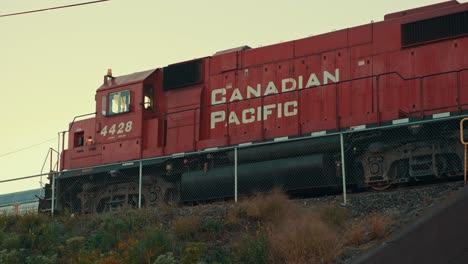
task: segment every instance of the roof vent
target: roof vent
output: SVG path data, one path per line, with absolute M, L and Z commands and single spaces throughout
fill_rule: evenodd
M 456 13 L 432 18 L 413 22 L 401 25 L 402 47 L 407 46 L 450 38 L 468 34 L 468 11 L 463 11 L 465 12 Z

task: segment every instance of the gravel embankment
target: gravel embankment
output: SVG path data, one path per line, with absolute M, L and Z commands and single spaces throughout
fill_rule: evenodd
M 463 182 L 450 182 L 432 185 L 409 188 L 404 188 L 382 192 L 369 192 L 349 194 L 347 207 L 351 209 L 352 215 L 355 219 L 365 218 L 373 214 L 377 214 L 388 217 L 391 220 L 388 224 L 385 238 L 393 234 L 404 226 L 413 222 L 425 211 L 432 207 L 439 201 L 441 201 L 453 195 L 463 186 Z M 343 253 L 337 261 L 337 263 L 348 263 L 358 256 L 364 254 L 382 242 L 381 238 L 356 247 L 351 246 L 345 247 Z M 343 203 L 343 196 L 329 196 L 304 200 L 303 204 L 307 206 L 315 206 L 333 203 Z
M 379 192 L 373 192 L 351 193 L 347 195 L 347 203 L 346 207 L 350 209 L 352 220 L 358 221 L 375 214 L 390 218 L 386 231 L 387 237 L 407 224 L 412 222 L 426 210 L 434 206 L 434 204 L 452 195 L 463 186 L 463 182 L 457 182 L 449 182 L 423 186 L 418 186 L 395 189 Z M 172 208 L 169 213 L 164 211 L 156 212 L 164 225 L 169 225 L 172 219 L 180 217 L 198 217 L 205 220 L 209 219 L 222 221 L 230 209 L 236 206 L 232 201 L 228 201 L 194 206 L 184 206 L 176 208 Z M 345 246 L 343 253 L 337 261 L 337 263 L 345 263 L 354 257 L 363 254 L 382 242 L 382 238 L 370 241 L 359 246 Z M 335 195 L 292 200 L 304 207 L 318 207 L 326 205 L 338 205 L 343 203 L 343 195 Z
M 403 224 L 420 215 L 426 209 L 433 206 L 437 201 L 445 199 L 463 186 L 463 182 L 457 181 L 424 186 L 420 186 L 409 188 L 403 188 L 378 192 L 368 192 L 348 194 L 346 206 L 350 208 L 354 217 L 364 216 L 373 213 L 383 213 L 390 212 L 400 215 L 400 223 Z M 333 203 L 343 203 L 343 196 L 330 196 L 307 199 L 303 201 L 304 205 L 309 206 L 321 205 Z
M 433 206 L 437 201 L 442 200 L 451 195 L 460 188 L 463 187 L 463 182 L 458 181 L 408 188 L 402 188 L 378 192 L 377 191 L 357 193 L 352 193 L 347 195 L 347 207 L 351 209 L 353 217 L 359 217 L 368 215 L 374 213 L 390 213 L 399 215 L 400 223 L 398 224 L 403 224 L 414 219 L 421 214 L 424 210 Z M 235 207 L 232 201 L 209 204 L 193 206 L 184 206 L 179 208 L 173 212 L 176 216 L 199 216 L 205 218 L 221 219 L 230 208 Z M 343 195 L 337 195 L 335 196 L 325 196 L 294 200 L 304 206 L 309 207 L 343 203 Z

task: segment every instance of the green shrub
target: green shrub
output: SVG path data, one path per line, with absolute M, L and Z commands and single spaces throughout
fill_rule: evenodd
M 110 215 L 106 215 L 98 225 L 94 224 L 97 228 L 97 230 L 89 235 L 89 239 L 85 243 L 87 249 L 91 250 L 98 249 L 102 251 L 106 252 L 116 247 L 119 242 L 125 240 L 134 231 L 132 227 L 124 219 Z
M 15 249 L 9 250 L 4 249 L 0 251 L 0 263 L 25 263 L 26 261 L 26 257 L 27 253 L 25 249 L 18 249 L 20 250 Z
M 178 264 L 178 261 L 174 258 L 173 254 L 169 252 L 169 253 L 158 256 L 154 263 L 155 264 Z
M 20 236 L 14 233 L 8 233 L 10 234 L 5 234 L 2 240 L 1 241 L 0 245 L 2 249 L 6 249 L 10 250 L 15 249 L 19 249 L 21 246 L 21 241 Z
M 211 219 L 210 219 L 205 222 L 203 222 L 202 227 L 201 226 L 202 231 L 206 232 L 212 235 L 217 236 L 221 234 L 224 230 L 224 224 L 219 221 Z
M 233 263 L 230 257 L 231 256 L 226 255 L 226 253 L 220 248 L 216 248 L 213 250 L 208 250 L 204 258 L 204 261 L 207 263 L 218 264 L 226 264 Z
M 240 244 L 237 250 L 236 254 L 238 263 L 251 264 L 259 264 L 268 263 L 268 256 L 269 252 L 268 245 L 268 241 L 264 234 L 260 234 L 255 237 L 253 236 L 248 236 L 243 239 Z
M 19 217 L 18 218 L 18 223 L 20 230 L 20 232 L 25 233 L 37 234 L 39 230 L 43 229 L 51 219 L 47 216 L 43 215 L 31 214 L 26 214 Z
M 183 255 L 181 257 L 181 264 L 189 264 L 201 262 L 207 251 L 207 247 L 206 243 L 194 242 L 187 242 L 184 251 Z
M 27 257 L 26 258 L 25 263 L 28 264 L 53 264 L 57 263 L 57 255 L 46 256 L 42 255 L 32 255 Z
M 150 263 L 155 260 L 158 256 L 171 251 L 172 247 L 172 240 L 170 236 L 163 231 L 159 229 L 151 229 L 146 232 L 138 243 L 132 247 L 128 249 L 128 253 L 129 259 L 131 263 Z
M 7 215 L 4 214 L 0 216 L 0 230 L 4 230 L 5 231 L 7 230 L 11 232 L 15 231 L 17 230 L 13 227 L 16 227 L 18 223 L 18 220 L 19 216 Z

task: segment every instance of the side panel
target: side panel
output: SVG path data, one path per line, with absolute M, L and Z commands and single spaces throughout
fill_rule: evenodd
M 141 152 L 141 139 L 132 139 L 130 140 L 126 140 L 112 143 L 104 144 L 102 147 L 102 163 L 110 163 L 139 159 Z
M 144 128 L 143 133 L 143 155 L 142 153 L 143 158 L 148 158 L 157 156 L 161 156 L 163 153 L 163 139 L 164 133 L 162 124 L 161 119 L 157 118 L 153 118 L 145 121 L 143 128 Z
M 212 75 L 236 69 L 238 64 L 238 52 L 231 52 L 229 53 L 215 56 L 210 59 L 210 75 Z
M 452 74 L 447 74 L 425 78 L 424 77 L 423 84 L 423 103 L 425 110 L 425 114 L 430 114 L 438 112 L 444 112 L 456 110 L 457 102 L 457 73 L 450 73 Z
M 244 56 L 243 57 L 243 67 L 246 68 L 263 64 L 290 59 L 294 58 L 294 42 L 286 42 L 284 43 L 278 44 L 256 49 L 247 50 L 243 52 Z
M 203 85 L 197 85 L 171 90 L 166 92 L 168 112 L 166 116 L 167 127 L 165 132 L 166 142 L 164 154 L 171 154 L 181 152 L 191 151 L 195 149 L 196 143 L 199 139 L 199 134 L 200 110 L 201 94 L 204 87 Z
M 102 162 L 101 157 L 101 150 L 100 145 L 96 143 L 95 128 L 95 118 L 85 119 L 87 120 L 76 121 L 72 126 L 70 130 L 69 139 L 69 145 L 68 149 L 65 153 L 63 162 L 65 162 L 64 167 L 69 169 L 70 168 L 86 167 L 89 166 L 98 165 Z
M 337 49 L 343 48 L 348 46 L 348 34 L 347 29 L 334 32 L 324 34 L 295 41 L 295 56 L 298 57 L 316 54 Z

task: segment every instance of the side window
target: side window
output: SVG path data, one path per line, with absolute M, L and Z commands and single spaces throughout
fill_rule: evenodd
M 143 107 L 145 109 L 153 109 L 153 87 L 149 85 L 147 86 L 145 86 L 144 90 Z
M 126 113 L 130 111 L 130 91 L 126 90 L 126 91 L 117 92 L 109 94 L 109 98 L 108 103 L 109 101 L 109 106 L 108 111 L 109 109 L 109 115 L 113 115 L 117 114 Z
M 102 113 L 101 111 L 102 116 L 106 116 L 107 114 L 107 98 L 104 94 L 104 96 L 102 96 Z
M 77 148 L 75 147 L 80 147 L 84 145 L 84 131 L 78 131 L 80 132 L 75 132 L 74 135 L 74 147 Z

